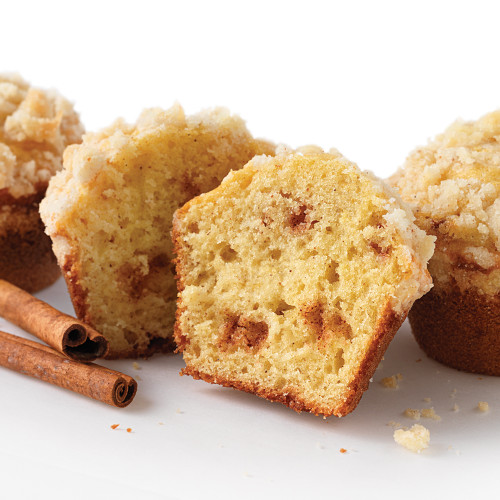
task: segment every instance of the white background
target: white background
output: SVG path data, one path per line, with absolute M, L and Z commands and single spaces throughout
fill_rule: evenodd
M 190 112 L 220 104 L 241 115 L 254 135 L 295 146 L 312 143 L 328 148 L 333 145 L 361 167 L 386 177 L 400 165 L 409 151 L 442 130 L 456 118 L 473 119 L 500 106 L 500 3 L 492 2 L 314 2 L 216 2 L 199 2 L 1 2 L 0 70 L 17 71 L 37 86 L 57 88 L 74 103 L 89 131 L 105 126 L 121 115 L 132 122 L 145 106 L 169 107 L 176 99 Z M 177 376 L 183 362 L 178 356 L 154 357 L 135 372 L 131 360 L 106 364 L 141 378 L 137 398 L 126 410 L 115 409 L 8 371 L 0 369 L 0 475 L 2 498 L 242 498 L 364 497 L 385 498 L 451 495 L 462 499 L 497 485 L 500 404 L 499 379 L 459 373 L 427 359 L 419 350 L 405 325 L 393 342 L 373 384 L 354 413 L 342 419 L 321 419 L 246 395 Z M 389 420 L 411 425 L 400 413 L 409 406 L 415 408 L 434 406 L 442 421 L 423 421 L 431 431 L 431 448 L 416 456 L 394 444 Z M 40 295 L 56 306 L 72 310 L 62 281 Z M 400 390 L 392 391 L 379 386 L 380 377 L 403 372 Z M 481 415 L 474 408 L 481 399 L 490 402 L 491 412 Z M 1 329 L 16 331 L 2 321 Z M 450 411 L 455 401 L 461 411 Z

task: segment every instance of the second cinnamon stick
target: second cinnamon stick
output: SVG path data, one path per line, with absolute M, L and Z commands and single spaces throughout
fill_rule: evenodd
M 51 348 L 33 341 L 4 332 L 0 331 L 0 365 L 10 369 L 76 392 L 116 407 L 125 407 L 132 401 L 136 393 L 137 387 L 136 381 L 131 377 L 122 373 L 91 363 L 80 363 L 67 358 Z
M 87 325 L 70 316 L 63 313 L 19 288 L 4 280 L 0 280 L 0 315 L 12 323 L 34 335 L 58 351 L 75 360 L 89 362 L 105 355 L 108 349 L 108 342 L 102 335 Z

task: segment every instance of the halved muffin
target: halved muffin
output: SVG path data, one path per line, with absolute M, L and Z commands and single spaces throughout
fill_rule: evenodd
M 186 117 L 181 107 L 177 105 L 166 111 L 154 109 L 144 111 L 133 126 L 120 121 L 98 133 L 86 134 L 81 145 L 68 148 L 64 156 L 64 170 L 52 180 L 40 210 L 68 287 L 78 317 L 103 334 L 110 343 L 109 358 L 147 356 L 159 351 L 171 351 L 174 347 L 173 337 L 176 291 L 172 264 L 172 244 L 170 236 L 173 212 L 194 196 L 214 188 L 230 170 L 240 168 L 256 154 L 274 152 L 274 147 L 266 142 L 253 139 L 241 119 L 221 108 Z
M 355 408 L 385 350 L 416 299 L 429 290 L 432 282 L 425 266 L 433 251 L 433 240 L 413 224 L 413 215 L 382 182 L 336 153 L 328 154 L 309 147 L 299 152 L 291 153 L 284 149 L 275 157 L 260 156 L 250 161 L 242 170 L 229 174 L 218 188 L 192 200 L 175 213 L 173 233 L 179 293 L 175 338 L 186 363 L 183 373 L 210 382 L 254 393 L 269 400 L 281 402 L 298 411 L 308 411 L 317 414 L 343 416 Z

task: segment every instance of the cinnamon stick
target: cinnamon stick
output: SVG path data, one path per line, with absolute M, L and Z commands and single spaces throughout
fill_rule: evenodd
M 72 317 L 63 313 L 19 288 L 4 280 L 0 280 L 0 315 L 25 330 L 34 335 L 58 351 L 75 360 L 89 362 L 105 355 L 108 349 L 108 342 L 102 335 L 87 325 Z
M 10 369 L 42 380 L 84 395 L 116 407 L 125 407 L 133 400 L 137 389 L 137 382 L 131 377 L 116 371 L 108 369 L 93 363 L 82 363 L 69 359 L 51 348 L 33 341 L 0 331 L 0 365 Z

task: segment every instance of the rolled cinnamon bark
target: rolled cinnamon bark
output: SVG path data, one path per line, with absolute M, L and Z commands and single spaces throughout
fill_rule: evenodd
M 21 289 L 4 280 L 0 280 L 0 315 L 25 330 L 34 335 L 58 351 L 75 360 L 89 362 L 105 355 L 108 349 L 108 342 L 102 335 L 87 325 L 74 318 L 59 311 Z
M 47 346 L 10 334 L 0 331 L 0 365 L 15 371 L 25 374 L 103 402 L 116 407 L 125 407 L 132 401 L 136 393 L 137 387 L 136 381 L 131 377 L 116 371 L 108 369 L 93 363 L 82 363 L 69 359 Z

